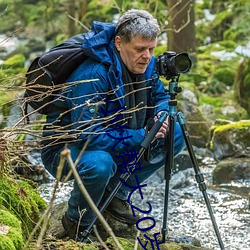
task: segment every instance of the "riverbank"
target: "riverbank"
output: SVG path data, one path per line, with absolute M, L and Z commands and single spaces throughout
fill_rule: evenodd
M 204 176 L 207 187 L 207 191 L 225 248 L 228 250 L 245 250 L 249 249 L 250 243 L 249 233 L 250 227 L 249 223 L 250 219 L 250 214 L 249 203 L 247 194 L 250 190 L 250 180 L 242 181 L 235 181 L 228 184 L 216 185 L 212 185 L 212 172 L 215 166 L 215 162 L 212 158 L 206 157 L 202 162 L 201 170 Z M 183 240 L 186 236 L 187 240 L 192 237 L 201 241 L 202 246 L 216 250 L 220 250 L 202 194 L 199 190 L 194 175 L 192 167 L 174 174 L 170 182 L 170 191 L 168 207 L 168 227 L 171 233 Z M 145 182 L 147 185 L 143 190 L 143 194 L 145 198 L 141 201 L 140 194 L 135 192 L 132 197 L 133 204 L 142 209 L 149 206 L 144 203 L 148 201 L 152 206 L 152 211 L 150 214 L 155 220 L 158 228 L 162 228 L 162 219 L 164 211 L 164 204 L 165 182 L 162 177 L 162 173 L 158 172 L 149 180 Z M 58 191 L 55 202 L 57 204 L 68 199 L 72 186 L 72 182 L 64 184 Z M 39 187 L 40 193 L 45 200 L 49 201 L 53 185 L 53 181 L 52 183 L 43 184 Z

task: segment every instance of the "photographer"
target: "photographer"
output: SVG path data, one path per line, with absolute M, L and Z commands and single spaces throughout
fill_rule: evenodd
M 71 84 L 61 93 L 62 97 L 54 103 L 54 107 L 48 115 L 46 125 L 44 129 L 42 157 L 45 168 L 55 177 L 60 158 L 60 154 L 66 143 L 71 152 L 72 159 L 77 162 L 77 170 L 88 192 L 97 206 L 103 201 L 120 180 L 118 176 L 126 171 L 132 158 L 136 158 L 136 153 L 146 135 L 148 120 L 156 121 L 162 111 L 168 111 L 168 105 L 169 95 L 165 90 L 156 70 L 156 60 L 153 56 L 160 30 L 156 19 L 146 11 L 140 10 L 129 10 L 122 15 L 116 25 L 109 23 L 94 22 L 91 30 L 87 33 L 83 42 L 87 57 L 66 82 L 78 84 Z M 81 239 L 81 233 L 92 222 L 94 215 L 75 182 L 68 204 L 68 209 L 62 220 L 64 228 L 70 238 L 75 239 Z M 149 155 L 142 158 L 138 164 L 140 171 L 136 172 L 140 183 L 144 181 L 165 164 L 166 149 L 164 145 L 164 138 L 168 130 L 168 119 L 166 119 L 152 143 Z M 139 218 L 138 214 L 134 216 L 126 200 L 130 190 L 127 186 L 123 185 L 105 211 L 118 220 L 128 224 L 135 224 Z M 174 149 L 175 156 L 181 152 L 185 145 L 179 124 L 175 122 Z M 63 171 L 63 176 L 67 175 L 70 169 L 66 162 Z M 127 184 L 135 185 L 131 177 Z M 80 151 L 86 146 L 82 155 Z M 82 217 L 81 211 L 86 210 Z M 79 222 L 80 229 L 76 230 Z M 62 110 L 70 110 L 63 113 Z

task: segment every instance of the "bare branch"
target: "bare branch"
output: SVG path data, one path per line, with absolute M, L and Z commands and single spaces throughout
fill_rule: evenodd
M 80 190 L 81 191 L 92 210 L 97 216 L 100 221 L 108 233 L 113 239 L 115 243 L 115 244 L 118 248 L 119 249 L 123 250 L 123 248 L 120 244 L 113 232 L 111 228 L 106 221 L 96 206 L 89 194 L 80 178 L 79 174 L 78 174 L 73 161 L 71 157 L 70 150 L 68 149 L 66 149 L 61 152 L 61 156 L 62 158 L 66 158 L 73 173 L 74 178 L 77 183 Z

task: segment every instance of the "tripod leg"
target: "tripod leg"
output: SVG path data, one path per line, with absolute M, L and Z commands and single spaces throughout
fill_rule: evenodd
M 174 163 L 174 126 L 175 120 L 174 116 L 170 114 L 168 120 L 169 118 L 169 131 L 166 140 L 166 145 L 167 151 L 165 165 L 165 188 L 164 207 L 163 221 L 162 232 L 162 241 L 165 242 L 166 240 L 166 236 L 168 232 L 167 224 L 168 210 L 169 191 L 169 187 L 170 181 L 172 175 L 172 171 Z
M 197 160 L 194 153 L 190 140 L 188 131 L 187 130 L 184 118 L 182 113 L 178 111 L 177 116 L 178 120 L 181 127 L 186 144 L 189 155 L 194 168 L 196 180 L 199 186 L 199 188 L 202 193 L 208 210 L 213 226 L 215 232 L 220 246 L 221 250 L 224 250 L 225 248 L 222 241 L 218 227 L 213 213 L 212 209 L 206 190 L 206 184 L 205 184 L 203 175 L 200 170 L 198 164 Z

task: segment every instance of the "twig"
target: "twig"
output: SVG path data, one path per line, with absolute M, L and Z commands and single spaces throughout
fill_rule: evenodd
M 136 235 L 136 239 L 134 247 L 134 250 L 137 250 L 138 248 L 138 242 L 137 237 L 141 236 L 140 235 L 140 231 L 138 230 Z
M 73 20 L 77 23 L 81 25 L 79 26 L 81 26 L 85 29 L 87 30 L 85 31 L 89 31 L 89 28 L 87 27 L 81 22 L 72 16 L 68 14 L 68 17 Z
M 95 234 L 103 247 L 107 250 L 109 250 L 109 249 L 105 243 L 100 236 L 96 227 L 96 225 L 94 225 L 93 228 Z
M 107 232 L 113 239 L 115 244 L 120 250 L 124 250 L 122 246 L 120 244 L 113 232 L 111 228 L 105 220 L 93 201 L 85 187 L 76 169 L 73 161 L 71 157 L 70 150 L 68 149 L 64 149 L 61 153 L 61 158 L 66 158 L 73 173 L 74 178 L 77 183 L 80 190 L 84 196 L 90 207 L 95 213 Z

